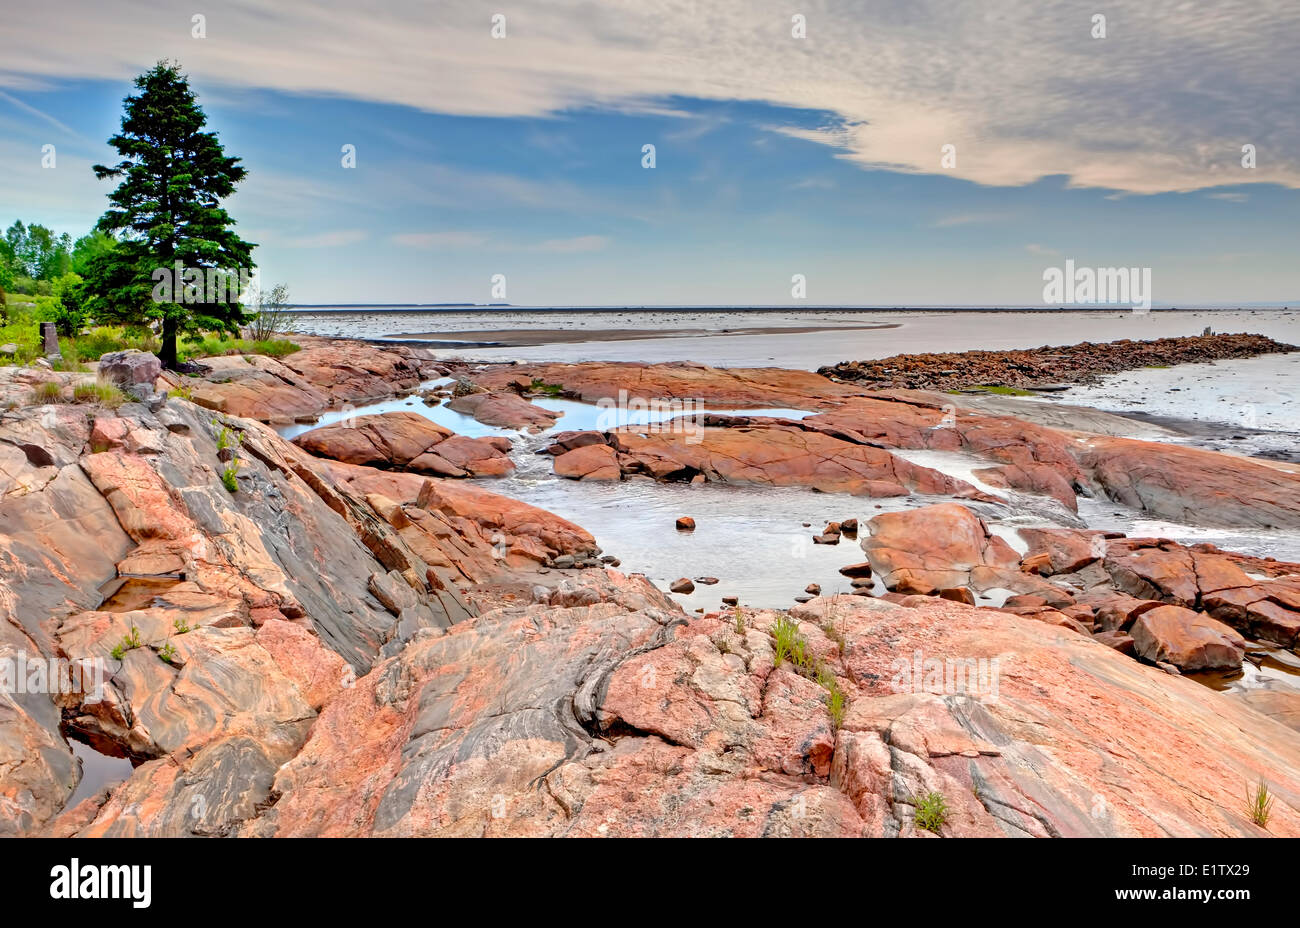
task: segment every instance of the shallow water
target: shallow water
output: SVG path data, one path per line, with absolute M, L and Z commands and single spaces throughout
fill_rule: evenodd
M 359 310 L 298 315 L 294 327 L 312 334 L 375 338 L 404 333 L 428 333 L 507 328 L 567 329 L 571 330 L 656 329 L 669 333 L 691 332 L 696 336 L 478 349 L 460 348 L 438 352 L 439 356 L 483 360 L 572 361 L 595 360 L 663 362 L 686 358 L 715 366 L 773 366 L 810 370 L 844 360 L 876 359 L 903 353 L 1006 349 L 1200 334 L 1208 325 L 1218 332 L 1262 334 L 1290 344 L 1300 344 L 1300 310 L 1200 310 L 1139 313 L 1109 309 L 1045 312 L 979 312 L 967 310 L 818 310 L 702 312 L 690 309 L 616 310 L 577 313 L 559 308 L 547 310 L 510 309 L 448 312 Z M 825 324 L 827 331 L 754 335 L 722 335 L 723 329 L 792 327 Z M 870 324 L 896 326 L 869 330 L 845 328 Z
M 114 786 L 130 777 L 134 767 L 129 759 L 123 756 L 114 756 L 102 753 L 81 740 L 69 737 L 67 743 L 80 764 L 81 778 L 65 806 L 69 810 L 82 801 L 95 795 L 107 787 Z
M 1063 403 L 1081 405 L 1164 424 L 1188 433 L 1179 441 L 1215 450 L 1293 460 L 1300 458 L 1300 352 L 1228 361 L 1179 365 L 1171 368 L 1146 368 L 1103 376 L 1097 384 L 1073 386 L 1066 392 L 1023 399 L 1028 403 Z

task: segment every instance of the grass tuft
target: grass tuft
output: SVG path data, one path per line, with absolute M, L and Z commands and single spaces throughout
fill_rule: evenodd
M 31 405 L 37 405 L 55 404 L 67 402 L 60 384 L 54 381 L 44 381 L 33 390 Z
M 1267 828 L 1276 797 L 1270 793 L 1266 784 L 1261 778 L 1255 787 L 1248 792 L 1248 801 L 1247 812 L 1252 822 L 1260 827 Z
M 115 385 L 104 383 L 81 383 L 74 388 L 73 399 L 74 403 L 97 404 L 114 410 L 121 406 L 126 400 L 125 395 Z
M 931 792 L 918 801 L 915 807 L 914 822 L 918 828 L 939 834 L 940 830 L 947 821 L 948 811 L 944 797 L 939 792 Z

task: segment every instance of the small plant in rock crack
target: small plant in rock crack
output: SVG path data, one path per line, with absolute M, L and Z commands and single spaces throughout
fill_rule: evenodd
M 142 643 L 139 636 L 138 628 L 132 625 L 130 631 L 110 652 L 112 657 L 116 660 L 122 660 L 126 651 L 136 649 L 141 647 Z
M 159 649 L 158 654 L 162 660 L 170 664 L 174 662 L 177 654 L 175 647 L 168 641 Z
M 771 631 L 774 641 L 774 666 L 779 667 L 788 660 L 796 673 L 813 680 L 827 692 L 826 705 L 834 728 L 838 730 L 844 719 L 848 701 L 847 695 L 832 672 L 821 660 L 814 657 L 809 650 L 807 640 L 799 633 L 797 624 L 783 615 L 774 622 Z
M 238 459 L 234 459 L 223 471 L 221 477 L 222 483 L 227 490 L 232 494 L 237 493 L 239 489 L 238 478 L 240 463 Z
M 745 626 L 743 613 L 740 606 L 736 605 L 734 609 L 735 630 L 737 634 L 743 637 L 745 633 Z
M 217 436 L 217 450 L 220 452 L 237 446 L 242 444 L 243 434 L 238 432 L 233 432 L 225 426 L 221 426 Z
M 774 667 L 780 667 L 787 659 L 797 672 L 803 672 L 809 665 L 806 640 L 799 633 L 797 624 L 785 616 L 781 616 L 773 623 L 771 631 L 774 641 Z
M 1255 787 L 1248 794 L 1248 814 L 1252 822 L 1261 827 L 1267 828 L 1276 796 L 1270 793 L 1265 782 L 1261 779 Z
M 914 818 L 915 825 L 919 828 L 937 834 L 947 821 L 948 811 L 945 798 L 939 792 L 930 792 L 916 803 Z
M 824 665 L 820 665 L 817 672 L 817 682 L 827 693 L 827 707 L 834 729 L 838 730 L 842 725 L 847 705 L 847 695 L 841 687 L 833 674 Z
M 183 634 L 193 630 L 195 626 L 191 626 L 182 618 L 177 618 L 173 620 L 173 628 L 177 634 Z

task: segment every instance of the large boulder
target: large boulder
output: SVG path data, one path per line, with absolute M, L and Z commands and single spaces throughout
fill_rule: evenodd
M 621 474 L 617 454 L 613 448 L 604 444 L 588 444 L 560 454 L 554 459 L 554 471 L 559 476 L 583 480 L 620 480 Z
M 103 354 L 98 363 L 98 376 L 123 388 L 141 384 L 152 384 L 162 372 L 162 363 L 154 354 L 133 349 Z
M 866 523 L 871 534 L 860 542 L 873 570 L 890 590 L 924 594 L 946 588 L 970 586 L 981 589 L 995 583 L 998 575 L 1005 575 L 1007 582 L 1018 582 L 1020 557 L 1010 545 L 990 532 L 985 522 L 964 506 L 954 503 L 943 503 L 912 510 L 880 514 Z
M 509 473 L 514 466 L 507 454 L 511 447 L 510 440 L 500 437 L 471 438 L 458 435 L 415 412 L 397 411 L 363 416 L 334 425 L 313 429 L 295 438 L 294 443 L 312 454 L 355 465 L 409 470 L 418 473 L 449 477 L 482 476 L 499 476 Z
M 1138 616 L 1130 631 L 1138 655 L 1152 662 L 1170 663 L 1184 671 L 1194 671 L 1239 668 L 1244 655 L 1245 642 L 1233 629 L 1204 614 L 1174 605 L 1165 605 L 1148 610 Z

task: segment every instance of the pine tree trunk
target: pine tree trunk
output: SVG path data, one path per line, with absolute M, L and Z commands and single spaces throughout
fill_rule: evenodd
M 159 355 L 163 368 L 169 370 L 176 369 L 178 362 L 177 356 L 178 352 L 177 343 L 177 324 L 175 320 L 170 318 L 164 318 L 163 322 L 161 350 Z

